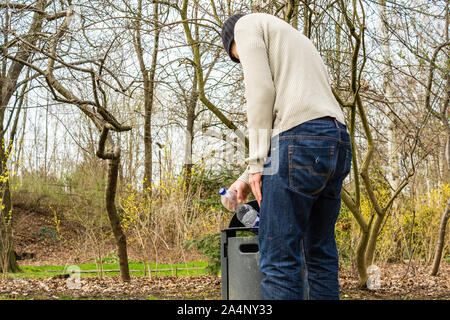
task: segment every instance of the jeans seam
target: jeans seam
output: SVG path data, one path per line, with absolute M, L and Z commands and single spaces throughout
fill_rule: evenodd
M 344 171 L 342 172 L 347 172 L 349 165 L 348 167 L 349 160 L 348 162 L 349 155 L 349 151 L 347 148 L 346 153 L 345 160 L 345 164 Z
M 336 174 L 337 164 L 337 163 L 339 159 L 340 148 L 341 149 L 338 144 L 335 157 L 336 161 L 336 165 L 335 166 L 333 162 L 332 164 L 334 167 L 331 174 L 330 175 L 327 180 L 327 184 L 328 183 L 329 179 L 335 175 Z M 340 133 L 339 136 L 340 138 Z M 334 157 L 334 154 L 333 155 Z
M 310 289 L 308 273 L 308 269 L 306 260 L 306 256 L 304 248 L 304 238 L 302 238 L 301 241 L 302 248 L 302 252 L 304 268 L 304 284 L 303 288 L 304 292 L 304 299 L 306 300 L 310 300 Z M 306 286 L 306 291 L 305 289 Z

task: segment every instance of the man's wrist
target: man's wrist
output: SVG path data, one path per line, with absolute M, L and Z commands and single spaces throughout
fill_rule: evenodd
M 246 183 L 248 186 L 249 184 L 249 170 L 248 165 L 246 169 L 237 180 L 238 181 L 240 181 Z

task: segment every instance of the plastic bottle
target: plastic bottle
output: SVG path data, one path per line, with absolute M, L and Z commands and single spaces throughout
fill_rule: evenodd
M 259 226 L 259 216 L 257 211 L 251 206 L 247 204 L 243 204 L 243 205 L 237 207 L 236 214 L 237 218 L 247 227 L 255 227 L 257 223 Z
M 221 202 L 224 206 L 226 208 L 231 211 L 236 211 L 238 203 L 237 202 L 237 195 L 236 191 L 232 190 L 227 190 L 224 188 L 219 189 L 219 193 L 221 196 Z
M 237 218 L 247 227 L 259 227 L 259 213 L 251 206 L 247 204 L 237 204 L 237 196 L 236 191 L 232 190 L 227 190 L 224 188 L 219 189 L 219 193 L 221 196 L 221 202 L 227 209 L 231 211 L 235 211 Z

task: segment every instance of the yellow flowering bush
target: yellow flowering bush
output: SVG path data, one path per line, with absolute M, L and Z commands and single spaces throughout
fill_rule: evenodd
M 441 215 L 445 208 L 447 200 L 450 195 L 450 185 L 445 185 L 433 190 L 426 194 L 415 197 L 408 195 L 403 195 L 397 199 L 396 206 L 387 213 L 377 239 L 375 259 L 377 263 L 396 262 L 412 259 L 420 259 L 427 263 L 431 262 Z M 348 264 L 354 261 L 356 248 L 360 234 L 360 230 L 350 211 L 342 204 L 340 215 L 336 224 L 336 239 L 338 250 L 340 255 L 341 263 Z M 368 222 L 374 212 L 366 195 L 361 193 L 361 212 Z M 382 205 L 390 198 L 390 191 L 386 188 L 380 188 L 376 191 Z M 448 243 L 443 253 L 448 252 Z
M 196 183 L 196 187 L 186 188 L 185 181 L 183 175 L 176 176 L 166 172 L 162 176 L 162 180 L 153 184 L 145 190 L 140 190 L 128 184 L 120 196 L 119 205 L 122 212 L 121 223 L 131 242 L 137 245 L 144 261 L 157 261 L 163 257 L 176 261 L 189 259 L 183 245 L 185 241 L 201 237 L 205 235 L 219 232 L 222 226 L 224 212 L 211 206 L 206 206 L 202 203 L 203 191 L 201 184 Z M 194 167 L 191 172 L 191 179 L 194 180 L 201 175 L 201 171 Z

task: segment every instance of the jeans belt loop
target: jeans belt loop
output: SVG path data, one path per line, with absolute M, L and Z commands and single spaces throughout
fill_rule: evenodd
M 333 121 L 337 129 L 338 128 L 339 130 L 339 126 L 336 119 L 334 118 L 333 117 Z

